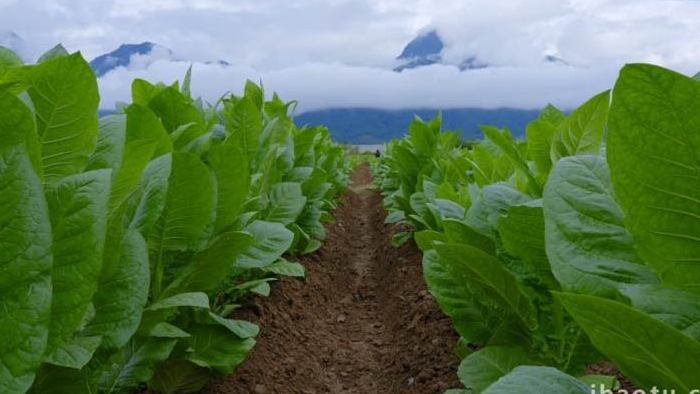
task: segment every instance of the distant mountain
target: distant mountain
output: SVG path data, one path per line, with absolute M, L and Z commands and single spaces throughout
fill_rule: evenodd
M 100 77 L 119 67 L 130 67 L 135 58 L 135 56 L 145 60 L 139 66 L 145 68 L 155 60 L 166 59 L 173 60 L 172 51 L 167 48 L 151 42 L 145 42 L 138 44 L 124 44 L 115 50 L 106 54 L 99 56 L 89 63 L 98 77 Z
M 99 78 L 119 67 L 123 67 L 131 69 L 145 69 L 153 63 L 159 60 L 165 60 L 175 62 L 190 62 L 191 60 L 179 58 L 174 55 L 173 51 L 166 47 L 152 42 L 145 42 L 138 44 L 123 44 L 113 51 L 99 56 L 89 63 Z M 205 61 L 204 64 L 226 67 L 231 65 L 228 61 L 222 60 L 215 60 L 213 61 Z
M 401 54 L 396 59 L 403 62 L 393 70 L 399 72 L 404 70 L 437 63 L 441 62 L 441 53 L 444 47 L 442 40 L 436 31 L 433 30 L 426 33 L 419 35 L 406 45 Z
M 400 55 L 396 58 L 399 62 L 398 66 L 394 67 L 394 71 L 399 72 L 406 70 L 439 63 L 445 64 L 443 60 L 442 53 L 445 47 L 444 43 L 437 30 L 432 30 L 419 35 L 407 44 Z M 471 56 L 458 64 L 454 64 L 462 71 L 488 67 L 487 63 L 481 61 L 474 56 Z
M 330 129 L 333 136 L 337 141 L 356 144 L 377 144 L 386 142 L 394 138 L 399 138 L 406 134 L 411 121 L 416 114 L 426 120 L 434 118 L 438 111 L 434 109 L 417 109 L 385 110 L 369 108 L 349 108 L 347 109 L 328 109 L 308 112 L 298 115 L 295 120 L 298 125 L 325 125 Z M 516 137 L 523 137 L 526 125 L 537 117 L 540 111 L 505 108 L 495 109 L 463 108 L 443 110 L 443 128 L 462 132 L 464 139 L 479 139 L 483 137 L 479 129 L 479 125 L 487 124 L 503 127 L 508 127 Z
M 401 72 L 408 69 L 412 69 L 435 64 L 441 64 L 450 65 L 458 67 L 460 71 L 464 71 L 487 68 L 491 65 L 475 56 L 470 56 L 458 63 L 448 62 L 444 59 L 443 54 L 445 47 L 444 41 L 437 30 L 431 30 L 420 34 L 408 43 L 397 58 L 398 64 L 393 69 L 394 71 Z M 573 66 L 562 58 L 556 55 L 550 53 L 543 56 L 541 60 L 546 63 L 553 63 L 568 66 Z

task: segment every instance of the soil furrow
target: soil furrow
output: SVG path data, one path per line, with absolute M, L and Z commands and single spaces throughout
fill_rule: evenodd
M 412 242 L 396 249 L 390 243 L 395 227 L 384 224 L 385 213 L 381 206 L 381 196 L 372 187 L 369 167 L 363 164 L 352 176 L 353 183 L 335 213 L 336 222 L 328 226 L 328 237 L 320 251 L 301 260 L 307 270 L 306 280 L 283 279 L 275 285 L 270 298 L 257 299 L 238 313 L 236 317 L 249 319 L 260 324 L 261 332 L 258 343 L 242 366 L 232 375 L 210 385 L 204 393 L 442 393 L 445 389 L 458 386 L 455 373 L 460 359 L 453 352 L 457 339 L 450 322 L 441 312 L 427 291 L 422 277 L 420 253 Z

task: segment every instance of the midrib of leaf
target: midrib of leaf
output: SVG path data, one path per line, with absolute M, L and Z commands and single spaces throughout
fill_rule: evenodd
M 474 276 L 477 281 L 483 286 L 489 289 L 496 294 L 497 294 L 501 301 L 508 305 L 521 322 L 525 328 L 532 328 L 527 320 L 521 313 L 519 306 L 511 302 L 509 298 L 506 294 L 501 291 L 498 287 L 491 285 L 491 283 L 487 281 L 485 277 L 478 272 L 468 267 L 468 265 L 464 265 Z M 522 294 L 518 294 L 517 300 L 522 301 Z
M 614 324 L 610 324 L 610 321 L 605 320 L 605 328 L 608 330 L 604 332 L 600 326 L 599 322 L 595 322 L 579 314 L 579 318 L 582 318 L 588 322 L 589 327 L 592 327 L 595 331 L 602 332 L 604 336 L 612 335 L 618 338 L 618 340 L 630 342 L 641 351 L 644 357 L 635 357 L 631 355 L 626 355 L 631 359 L 637 361 L 646 365 L 655 370 L 660 371 L 665 375 L 674 380 L 676 384 L 677 384 L 685 390 L 689 389 L 675 373 L 665 366 L 665 363 L 660 360 L 655 353 L 648 350 L 645 345 L 638 342 L 634 337 L 630 336 Z

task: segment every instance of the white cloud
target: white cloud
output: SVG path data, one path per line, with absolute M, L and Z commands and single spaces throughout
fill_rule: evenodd
M 285 97 L 299 99 L 303 109 L 359 105 L 392 108 L 411 106 L 498 106 L 537 107 L 549 101 L 571 107 L 598 91 L 612 86 L 618 67 L 627 62 L 650 61 L 690 74 L 700 69 L 700 1 L 685 0 L 441 0 L 193 0 L 0 0 L 0 27 L 19 33 L 25 40 L 25 57 L 33 58 L 60 41 L 70 50 L 81 50 L 89 59 L 112 50 L 123 43 L 153 41 L 173 50 L 176 58 L 195 61 L 194 90 L 213 100 L 226 89 L 240 89 L 245 78 L 263 79 L 269 89 L 280 91 Z M 454 67 L 436 66 L 396 74 L 388 70 L 405 44 L 421 30 L 437 28 L 446 42 L 444 58 L 455 65 L 471 55 L 497 67 L 459 73 Z M 159 55 L 136 58 L 130 70 L 122 69 L 109 74 L 101 81 L 105 105 L 127 97 L 130 79 L 137 76 L 166 81 L 181 77 L 188 63 L 170 63 Z M 576 67 L 551 65 L 541 62 L 545 54 L 557 55 Z M 224 68 L 202 62 L 222 59 L 236 66 Z
M 155 45 L 152 49 L 150 53 L 146 55 L 140 54 L 135 54 L 130 57 L 128 68 L 130 70 L 143 70 L 148 68 L 152 64 L 158 61 L 162 61 L 163 60 L 167 61 L 172 60 L 172 54 L 169 49 L 159 45 Z
M 297 99 L 300 103 L 299 112 L 330 107 L 372 107 L 390 109 L 413 107 L 440 108 L 475 107 L 494 108 L 506 106 L 537 109 L 551 102 L 566 108 L 574 107 L 593 94 L 609 88 L 617 72 L 617 68 L 603 68 L 587 69 L 548 64 L 532 67 L 501 67 L 462 72 L 451 66 L 436 65 L 401 73 L 396 73 L 382 68 L 349 66 L 337 63 L 309 63 L 292 67 L 261 72 L 250 67 L 195 63 L 193 67 L 192 90 L 212 103 L 228 92 L 240 93 L 246 79 L 263 82 L 268 92 L 276 91 L 285 99 Z M 121 68 L 108 74 L 100 80 L 103 108 L 112 108 L 116 101 L 129 101 L 130 83 L 135 77 L 168 83 L 183 78 L 189 62 L 154 61 L 147 69 L 131 69 Z
M 223 0 L 200 0 L 196 1 L 178 0 L 151 0 L 147 1 L 139 0 L 114 0 L 110 12 L 110 16 L 117 17 L 125 17 L 140 18 L 147 13 L 155 13 L 163 11 L 182 10 L 209 10 L 217 12 L 228 12 L 230 13 L 255 11 L 261 8 L 261 3 L 248 0 L 227 1 Z

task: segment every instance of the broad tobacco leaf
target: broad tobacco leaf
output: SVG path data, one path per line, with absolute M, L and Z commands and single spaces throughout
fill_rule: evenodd
M 52 236 L 48 205 L 44 197 L 41 180 L 37 174 L 38 167 L 35 130 L 31 112 L 19 99 L 9 94 L 0 94 L 0 168 L 0 206 L 2 210 L 0 217 L 0 311 L 0 389 L 3 393 L 24 393 L 31 385 L 44 353 L 48 338 L 51 307 Z
M 624 67 L 615 86 L 610 117 L 607 153 L 615 194 L 625 215 L 625 224 L 634 237 L 639 254 L 656 272 L 664 284 L 700 292 L 700 189 L 697 181 L 700 176 L 700 133 L 700 84 L 691 78 L 653 65 L 629 65 Z

